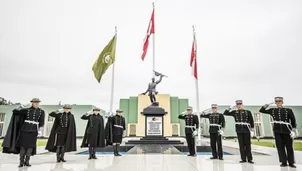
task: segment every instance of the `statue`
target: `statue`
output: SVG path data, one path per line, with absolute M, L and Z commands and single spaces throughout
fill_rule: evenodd
M 148 91 L 148 95 L 152 104 L 156 102 L 156 97 L 154 96 L 158 94 L 158 92 L 156 90 L 157 83 L 158 85 L 162 80 L 163 77 L 168 77 L 163 74 L 155 71 L 154 70 L 155 76 L 160 76 L 160 79 L 156 81 L 155 82 L 155 78 L 153 76 L 152 81 L 153 82 L 149 83 L 148 88 L 144 93 L 141 94 L 145 95 Z

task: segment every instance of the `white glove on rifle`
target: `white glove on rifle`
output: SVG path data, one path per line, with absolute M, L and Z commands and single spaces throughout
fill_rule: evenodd
M 251 130 L 251 137 L 252 139 L 255 135 L 255 132 L 253 127 Z
M 223 129 L 221 129 L 217 132 L 222 136 L 224 135 L 224 133 Z
M 293 139 L 297 137 L 296 131 L 297 132 L 296 128 L 293 128 L 290 134 L 291 138 Z
M 192 134 L 193 138 L 194 137 L 198 135 L 198 130 L 195 130 Z

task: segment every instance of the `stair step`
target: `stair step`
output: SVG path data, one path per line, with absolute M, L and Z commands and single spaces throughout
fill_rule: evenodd
M 176 140 L 129 140 L 129 141 L 125 143 L 127 144 L 184 144 L 183 142 Z

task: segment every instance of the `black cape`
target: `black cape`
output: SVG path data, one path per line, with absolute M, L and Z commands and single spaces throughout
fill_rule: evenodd
M 97 147 L 101 148 L 106 146 L 105 141 L 105 136 L 104 125 L 104 121 L 103 117 L 101 117 L 102 119 L 100 123 L 98 128 L 94 128 L 94 129 L 98 129 L 93 131 L 93 135 L 91 136 L 99 137 L 95 140 L 97 140 Z M 82 142 L 81 147 L 88 147 L 87 136 L 87 132 L 89 124 L 89 120 L 88 119 L 85 132 L 84 137 Z
M 64 147 L 66 152 L 76 151 L 77 150 L 76 141 L 76 127 L 74 117 L 71 113 L 69 119 L 69 126 L 67 132 L 66 143 Z M 56 118 L 52 127 L 51 133 L 50 133 L 48 141 L 45 149 L 49 151 L 50 152 L 56 152 L 57 147 L 55 145 L 56 132 L 55 132 L 57 127 L 60 123 L 59 119 Z
M 20 134 L 20 130 L 23 123 L 24 123 L 25 117 L 24 115 L 17 115 L 13 112 L 5 137 L 2 144 L 3 150 L 2 152 L 4 153 L 13 154 L 19 154 L 20 152 L 20 147 L 17 147 L 16 145 Z M 30 155 L 35 155 L 36 153 L 36 148 L 33 148 L 32 154 Z
M 111 120 L 112 116 L 111 116 L 107 118 L 107 122 L 106 124 L 105 131 L 106 145 L 109 146 L 107 145 L 112 145 L 113 143 L 113 126 Z

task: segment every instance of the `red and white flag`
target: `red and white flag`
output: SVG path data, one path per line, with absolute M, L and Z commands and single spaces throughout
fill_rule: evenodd
M 198 78 L 197 65 L 196 46 L 195 35 L 194 38 L 192 45 L 192 48 L 190 62 L 190 66 L 192 67 L 193 75 L 197 80 Z
M 154 8 L 153 10 L 150 21 L 148 27 L 147 33 L 144 41 L 143 52 L 141 58 L 144 61 L 148 48 L 149 44 L 149 37 L 152 36 L 150 35 L 155 33 L 154 18 Z

